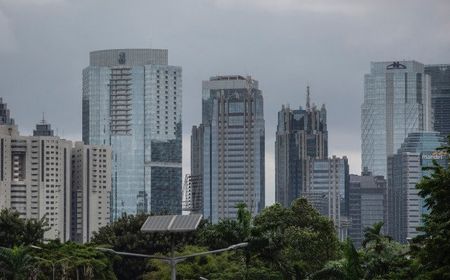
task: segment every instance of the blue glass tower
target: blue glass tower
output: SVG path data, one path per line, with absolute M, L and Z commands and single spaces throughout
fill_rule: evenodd
M 436 149 L 445 143 L 443 138 L 438 131 L 424 132 L 418 132 L 410 133 L 398 150 L 396 154 L 388 157 L 388 233 L 396 240 L 405 243 L 408 239 L 413 238 L 419 233 L 417 229 L 422 223 L 422 214 L 426 213 L 423 200 L 418 194 L 419 190 L 415 187 L 420 181 L 423 176 L 430 175 L 430 171 L 422 168 L 433 166 L 433 160 L 437 161 L 440 165 L 447 166 L 448 162 L 448 155 Z
M 112 146 L 113 154 L 111 217 L 114 220 L 126 213 L 131 214 L 142 212 L 163 213 L 181 213 L 182 158 L 181 126 L 182 72 L 181 67 L 168 65 L 168 51 L 159 49 L 115 49 L 90 52 L 90 65 L 83 70 L 83 141 L 88 144 L 106 144 Z
M 450 64 L 439 64 L 435 65 L 425 65 L 425 73 L 429 75 L 431 79 L 431 92 L 432 104 L 434 120 L 434 130 L 440 132 L 444 136 L 450 135 Z
M 371 62 L 371 72 L 365 75 L 364 82 L 364 101 L 361 107 L 361 130 L 362 170 L 366 169 L 376 176 L 387 176 L 387 157 L 393 155 L 403 142 L 409 133 L 419 131 L 428 131 L 432 129 L 432 120 L 430 78 L 424 71 L 424 65 L 415 61 L 402 61 L 398 62 Z

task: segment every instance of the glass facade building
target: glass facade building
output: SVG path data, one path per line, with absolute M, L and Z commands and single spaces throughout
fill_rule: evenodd
M 288 107 L 283 106 L 281 111 L 278 112 L 278 121 L 275 146 L 275 201 L 281 204 L 285 207 L 289 207 L 293 200 L 301 196 L 306 189 L 307 168 L 311 159 L 327 159 L 328 155 L 328 137 L 326 115 L 326 110 L 323 104 L 320 110 L 314 106 L 311 108 L 309 104 L 309 87 L 308 90 L 308 99 L 306 109 L 301 108 L 292 110 Z
M 363 232 L 365 228 L 373 226 L 373 224 L 380 222 L 385 222 L 382 230 L 383 234 L 387 232 L 387 183 L 383 176 L 372 176 L 370 172 L 363 172 L 361 176 L 357 175 L 350 175 L 350 179 L 348 195 L 348 210 L 347 214 L 350 220 L 349 235 L 355 246 L 355 247 L 359 248 L 363 239 Z
M 361 107 L 362 171 L 366 168 L 375 175 L 387 177 L 387 157 L 395 153 L 410 132 L 432 130 L 432 120 L 430 78 L 424 71 L 424 65 L 415 61 L 402 61 L 400 62 L 371 62 L 371 73 L 365 75 L 364 86 L 364 101 Z
M 307 198 L 310 203 L 323 215 L 329 217 L 334 223 L 337 232 L 341 240 L 345 239 L 347 235 L 347 219 L 343 219 L 345 215 L 346 209 L 345 200 L 346 202 L 346 194 L 349 184 L 349 167 L 347 157 L 339 158 L 335 156 L 327 159 L 310 159 L 308 169 L 307 167 L 306 182 L 306 187 L 302 195 L 302 196 Z
M 441 64 L 437 65 L 425 65 L 425 73 L 429 75 L 431 79 L 431 92 L 432 104 L 434 119 L 434 130 L 440 132 L 444 136 L 450 135 L 450 64 Z
M 418 194 L 419 191 L 416 186 L 423 176 L 430 175 L 430 171 L 422 168 L 433 166 L 433 159 L 443 166 L 447 166 L 448 162 L 448 155 L 440 151 L 435 150 L 445 143 L 439 132 L 417 132 L 415 133 L 410 133 L 396 153 L 388 158 L 388 225 L 389 235 L 399 242 L 406 243 L 408 239 L 413 238 L 418 234 L 417 228 L 422 224 L 422 214 L 426 213 L 423 200 Z
M 193 154 L 191 172 L 203 186 L 202 191 L 203 216 L 213 222 L 226 218 L 237 218 L 237 203 L 245 203 L 254 216 L 264 208 L 265 192 L 265 139 L 265 128 L 263 112 L 263 99 L 262 92 L 258 88 L 258 82 L 250 77 L 236 76 L 217 76 L 203 82 L 202 87 L 203 92 L 202 103 L 202 125 L 193 128 L 191 150 Z
M 113 153 L 112 172 L 111 218 L 114 220 L 126 213 L 131 214 L 140 212 L 165 213 L 181 213 L 182 166 L 181 120 L 182 98 L 182 67 L 168 65 L 168 51 L 159 49 L 114 49 L 90 52 L 90 65 L 83 70 L 83 141 L 87 144 L 102 144 L 111 145 Z

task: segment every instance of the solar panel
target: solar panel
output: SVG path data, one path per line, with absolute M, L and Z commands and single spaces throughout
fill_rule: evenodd
M 191 215 L 177 215 L 155 216 L 149 216 L 141 228 L 141 231 L 146 232 L 181 232 L 192 231 L 196 230 L 202 218 L 202 214 L 195 214 Z
M 180 215 L 176 216 L 171 226 L 171 231 L 190 231 L 195 230 L 198 226 L 202 218 L 202 214 L 195 214 L 191 215 Z
M 171 215 L 169 216 L 149 216 L 141 228 L 141 231 L 153 232 L 162 231 L 167 231 L 168 228 L 171 222 L 174 218 L 175 216 Z

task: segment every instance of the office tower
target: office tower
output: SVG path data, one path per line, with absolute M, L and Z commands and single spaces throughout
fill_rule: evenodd
M 3 99 L 1 97 L 0 100 L 0 125 L 7 125 L 14 126 L 14 118 L 13 120 L 10 116 L 10 112 L 8 108 L 6 103 L 3 103 Z
M 203 182 L 202 178 L 203 168 L 203 159 L 202 161 L 203 153 L 203 126 L 199 124 L 199 127 L 193 126 L 192 130 L 191 139 L 191 174 L 188 175 L 185 182 L 185 185 L 187 189 L 187 209 L 192 213 L 196 213 L 201 214 L 203 211 Z
M 162 213 L 181 213 L 182 170 L 181 107 L 182 82 L 181 67 L 168 65 L 168 50 L 150 49 L 114 49 L 90 52 L 90 65 L 83 70 L 83 142 L 92 145 L 110 145 L 113 151 L 112 192 L 112 207 L 111 216 L 113 220 L 126 213 L 130 214 L 143 212 Z
M 288 107 L 282 106 L 282 110 L 278 112 L 278 121 L 275 146 L 275 200 L 285 207 L 289 207 L 293 200 L 301 196 L 306 188 L 306 178 L 307 168 L 311 159 L 327 159 L 328 155 L 328 136 L 326 118 L 326 110 L 323 104 L 320 110 L 314 106 L 310 107 L 309 94 L 309 86 L 307 89 L 307 100 L 306 109 L 301 108 L 292 110 Z
M 349 190 L 347 194 L 348 196 L 348 216 L 350 220 L 349 235 L 355 246 L 356 247 L 360 247 L 363 239 L 365 228 L 370 227 L 379 222 L 385 222 L 381 232 L 387 233 L 387 183 L 383 176 L 373 176 L 369 171 L 363 171 L 361 175 L 350 175 Z
M 36 128 L 33 132 L 33 136 L 54 136 L 54 132 L 51 128 L 51 124 L 47 123 L 44 118 L 42 120 L 40 123 L 36 124 Z
M 302 194 L 321 214 L 330 218 L 334 223 L 341 240 L 345 239 L 347 235 L 347 225 L 342 218 L 345 214 L 345 198 L 349 182 L 349 167 L 347 157 L 339 158 L 335 156 L 328 159 L 311 159 L 308 166 L 306 182 L 307 186 Z
M 72 219 L 71 240 L 83 243 L 90 241 L 94 232 L 98 232 L 100 228 L 107 225 L 110 220 L 111 171 L 112 155 L 111 148 L 107 146 L 85 145 L 81 142 L 76 142 L 75 146 L 72 150 Z
M 2 102 L 4 101 L 0 97 L 0 209 L 7 208 L 11 208 L 11 178 L 12 174 L 11 169 L 11 141 L 13 137 L 18 136 L 18 129 L 13 120 L 10 116 L 10 112 L 8 108 L 7 109 L 7 104 Z
M 255 215 L 264 208 L 265 191 L 264 156 L 265 151 L 263 105 L 262 91 L 258 89 L 258 82 L 250 77 L 234 75 L 212 77 L 207 81 L 203 81 L 202 86 L 203 93 L 202 102 L 202 124 L 198 127 L 193 127 L 192 146 L 191 150 L 193 154 L 192 175 L 201 176 L 203 201 L 203 216 L 213 222 L 225 218 L 236 218 L 237 210 L 236 205 L 242 202 L 246 204 L 251 213 Z
M 424 72 L 424 65 L 415 61 L 402 61 L 400 62 L 371 62 L 371 73 L 365 75 L 364 92 L 364 101 L 361 107 L 362 170 L 366 168 L 375 175 L 387 177 L 387 157 L 395 153 L 410 132 L 431 130 L 432 126 L 430 79 Z
M 448 162 L 448 155 L 440 151 L 434 151 L 444 143 L 442 136 L 437 132 L 416 132 L 410 133 L 396 153 L 388 158 L 388 225 L 389 235 L 393 237 L 397 241 L 405 243 L 408 239 L 413 238 L 418 234 L 417 228 L 422 224 L 422 214 L 426 213 L 423 200 L 418 194 L 419 190 L 415 187 L 422 177 L 430 174 L 430 170 L 423 170 L 423 167 L 432 166 L 435 159 L 441 166 L 447 166 Z
M 429 75 L 431 80 L 431 94 L 432 104 L 434 119 L 434 130 L 441 133 L 444 137 L 450 135 L 450 64 L 440 64 L 438 65 L 425 65 L 425 73 Z

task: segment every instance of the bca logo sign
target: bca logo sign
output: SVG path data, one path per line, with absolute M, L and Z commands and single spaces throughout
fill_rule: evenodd
M 385 68 L 389 70 L 394 69 L 406 69 L 406 66 L 397 61 L 398 62 L 393 62 L 393 63 L 388 65 L 388 66 Z
M 119 55 L 118 60 L 119 64 L 125 64 L 126 60 L 125 54 L 124 52 L 120 52 Z

